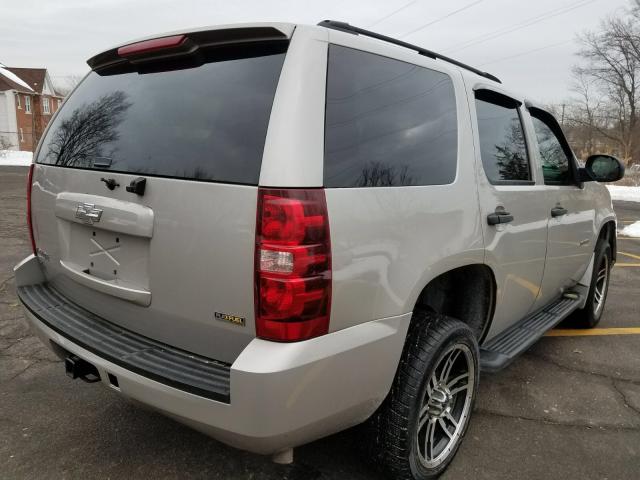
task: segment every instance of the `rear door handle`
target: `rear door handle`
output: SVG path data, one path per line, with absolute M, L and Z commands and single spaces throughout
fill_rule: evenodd
M 489 225 L 505 224 L 513 221 L 514 217 L 509 212 L 502 210 L 496 210 L 496 212 L 487 215 L 487 221 Z
M 560 206 L 555 206 L 557 207 L 552 208 L 551 212 L 551 216 L 555 218 L 556 217 L 562 216 L 568 213 L 568 210 Z

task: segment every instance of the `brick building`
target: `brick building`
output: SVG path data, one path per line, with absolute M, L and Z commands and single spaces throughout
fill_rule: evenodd
M 0 139 L 4 140 L 0 144 L 14 150 L 33 151 L 51 117 L 61 105 L 63 97 L 55 91 L 46 69 L 42 68 L 20 68 L 6 67 L 0 63 Z

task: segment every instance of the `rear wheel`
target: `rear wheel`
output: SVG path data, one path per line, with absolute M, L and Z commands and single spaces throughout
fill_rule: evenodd
M 608 290 L 612 257 L 611 252 L 611 248 L 608 242 L 600 240 L 596 247 L 594 259 L 594 264 L 590 286 L 585 307 L 577 312 L 576 319 L 579 325 L 588 328 L 594 328 L 599 322 L 603 313 Z
M 459 321 L 434 313 L 421 311 L 415 313 L 396 377 L 389 396 L 374 417 L 376 458 L 381 461 L 383 468 L 395 479 L 429 479 L 440 475 L 452 460 L 467 429 L 476 395 L 479 375 L 477 342 L 471 328 Z

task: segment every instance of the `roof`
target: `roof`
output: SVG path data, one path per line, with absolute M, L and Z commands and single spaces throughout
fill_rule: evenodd
M 23 68 L 7 67 L 5 68 L 17 76 L 34 91 L 41 94 L 44 86 L 46 74 L 46 68 Z
M 0 91 L 9 90 L 16 90 L 25 92 L 34 91 L 27 82 L 9 68 L 4 66 L 5 65 L 0 65 Z
M 0 91 L 13 90 L 23 91 L 27 91 L 29 90 L 25 88 L 19 84 L 12 81 L 7 77 L 3 76 L 5 75 L 0 74 Z

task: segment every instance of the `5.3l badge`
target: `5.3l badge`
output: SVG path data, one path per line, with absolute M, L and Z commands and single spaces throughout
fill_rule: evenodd
M 223 313 L 219 312 L 215 312 L 214 315 L 216 319 L 229 322 L 235 324 L 235 325 L 244 326 L 245 324 L 245 319 L 246 318 L 233 315 Z

